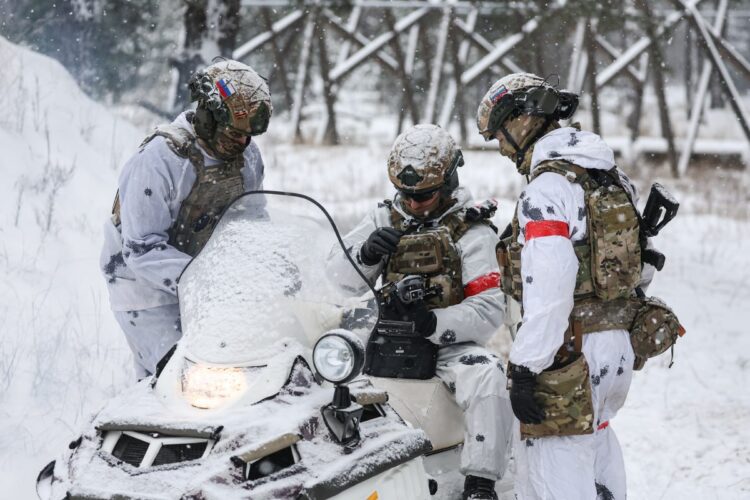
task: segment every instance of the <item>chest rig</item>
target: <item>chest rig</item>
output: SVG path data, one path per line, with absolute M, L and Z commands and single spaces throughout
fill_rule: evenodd
M 390 258 L 384 270 L 384 283 L 396 282 L 408 275 L 420 275 L 424 277 L 426 287 L 438 286 L 443 293 L 425 300 L 429 309 L 443 308 L 460 303 L 464 299 L 461 257 L 456 243 L 470 228 L 476 222 L 467 222 L 461 212 L 454 212 L 445 216 L 438 222 L 430 221 L 423 223 L 413 220 L 406 220 L 402 214 L 394 208 L 391 201 L 385 201 L 390 211 L 391 225 L 405 233 L 400 240 L 396 251 Z
M 587 223 L 587 236 L 574 244 L 574 251 L 579 264 L 574 295 L 574 308 L 571 318 L 571 328 L 581 334 L 617 328 L 629 329 L 637 309 L 637 303 L 631 300 L 641 277 L 641 248 L 639 238 L 639 216 L 627 190 L 623 186 L 615 169 L 608 171 L 588 170 L 565 161 L 550 161 L 542 164 L 533 172 L 531 180 L 546 172 L 553 172 L 564 176 L 568 181 L 579 184 L 583 188 Z M 501 286 L 505 293 L 522 303 L 523 287 L 521 272 L 521 252 L 523 245 L 517 242 L 520 231 L 517 213 L 512 220 L 510 235 L 501 239 L 497 249 L 498 259 L 502 274 Z
M 195 171 L 196 179 L 189 193 L 182 203 L 177 217 L 167 232 L 169 237 L 168 243 L 181 251 L 193 257 L 202 249 L 211 235 L 223 211 L 229 203 L 244 192 L 244 181 L 241 171 L 244 165 L 244 155 L 238 155 L 235 159 L 206 168 L 203 155 L 196 144 L 196 137 L 185 129 L 171 125 L 165 125 L 159 127 L 142 142 L 141 149 L 157 136 L 164 137 L 171 151 L 180 157 L 189 159 Z M 120 223 L 120 205 L 118 192 L 113 209 L 113 221 L 116 225 Z

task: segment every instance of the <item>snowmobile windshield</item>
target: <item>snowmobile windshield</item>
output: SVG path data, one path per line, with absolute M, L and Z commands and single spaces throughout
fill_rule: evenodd
M 205 246 L 186 268 L 179 280 L 179 296 L 183 337 L 181 341 L 194 361 L 241 366 L 259 366 L 293 341 L 310 349 L 320 336 L 330 329 L 346 328 L 366 341 L 378 318 L 377 305 L 365 280 L 356 271 L 350 274 L 360 281 L 341 286 L 326 271 L 326 262 L 331 251 L 342 248 L 334 225 L 322 207 L 309 198 L 299 195 L 265 191 L 248 193 L 237 199 L 225 212 Z

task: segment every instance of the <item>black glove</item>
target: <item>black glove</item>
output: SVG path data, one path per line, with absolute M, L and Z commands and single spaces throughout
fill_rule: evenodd
M 415 331 L 424 337 L 428 337 L 434 333 L 436 329 L 437 319 L 435 313 L 429 310 L 426 305 L 422 300 L 409 304 L 404 304 L 397 298 L 395 298 L 381 311 L 383 319 L 399 321 L 409 321 L 414 322 Z
M 366 241 L 362 246 L 360 250 L 360 260 L 365 264 L 371 266 L 377 264 L 384 256 L 392 254 L 396 251 L 399 241 L 403 233 L 396 229 L 388 227 L 381 227 L 372 232 Z
M 527 368 L 523 366 L 511 365 L 509 367 L 509 374 L 511 379 L 510 396 L 512 410 L 515 415 L 522 423 L 529 424 L 539 424 L 544 420 L 545 416 L 544 412 L 534 397 L 534 390 L 536 386 L 536 375 Z

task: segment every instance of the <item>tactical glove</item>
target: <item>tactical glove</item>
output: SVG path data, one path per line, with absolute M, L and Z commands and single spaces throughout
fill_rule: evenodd
M 510 388 L 510 397 L 512 410 L 515 415 L 522 423 L 529 424 L 539 424 L 544 420 L 545 416 L 544 411 L 534 397 L 534 390 L 536 386 L 536 375 L 526 367 L 509 364 L 509 372 L 511 381 Z
M 390 255 L 396 251 L 398 244 L 403 233 L 396 229 L 388 227 L 381 227 L 372 232 L 360 249 L 360 258 L 361 262 L 369 266 L 377 264 L 385 256 Z
M 396 296 L 389 305 L 382 310 L 382 315 L 384 319 L 399 321 L 409 321 L 414 322 L 414 328 L 416 332 L 424 337 L 428 337 L 434 333 L 436 329 L 437 319 L 435 313 L 429 310 L 423 300 L 408 304 L 404 304 Z
M 411 305 L 410 310 L 411 308 L 410 314 L 415 325 L 415 331 L 424 337 L 428 337 L 436 331 L 437 319 L 435 313 L 427 308 L 426 304 L 421 300 Z

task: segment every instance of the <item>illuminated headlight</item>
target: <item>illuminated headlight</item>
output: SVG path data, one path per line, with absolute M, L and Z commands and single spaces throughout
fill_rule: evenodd
M 247 370 L 236 367 L 218 367 L 199 364 L 186 360 L 181 379 L 183 395 L 192 406 L 203 409 L 213 409 L 232 399 L 239 397 L 245 392 L 248 386 L 247 375 Z
M 361 372 L 364 361 L 364 348 L 361 341 L 352 333 L 346 330 L 333 330 L 320 338 L 313 349 L 313 361 L 315 369 L 320 376 L 330 382 L 337 384 L 343 384 L 353 379 Z

